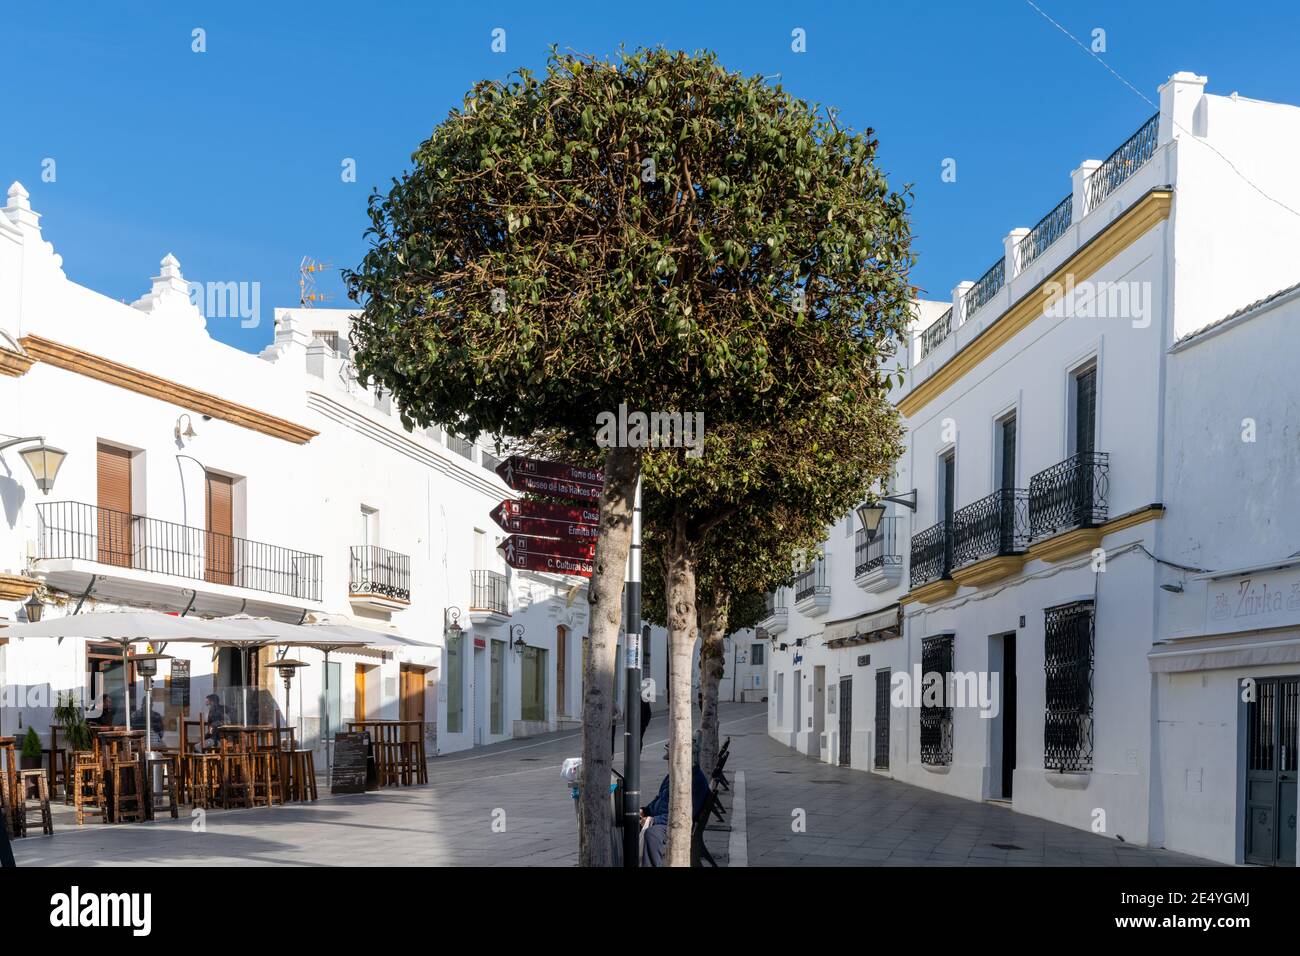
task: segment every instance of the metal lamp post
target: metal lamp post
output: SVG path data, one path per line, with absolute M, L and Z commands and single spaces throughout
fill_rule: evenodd
M 917 509 L 917 491 L 914 489 L 906 495 L 886 496 L 866 502 L 857 508 L 856 512 L 869 541 L 874 539 L 885 511 L 884 502 L 892 502 L 908 508 L 915 513 Z
M 509 629 L 509 635 L 511 642 L 511 646 L 518 657 L 522 655 L 527 646 L 523 636 L 525 632 L 525 626 L 521 624 L 514 624 Z
M 156 756 L 153 750 L 152 725 L 152 688 L 154 679 L 157 674 L 159 661 L 172 659 L 171 655 L 150 651 L 142 654 L 137 653 L 129 655 L 129 661 L 135 665 L 137 672 L 143 677 L 145 692 L 144 704 L 145 714 L 145 756 L 146 764 Z M 150 781 L 151 790 L 155 791 L 161 790 L 161 764 L 156 769 L 157 779 Z M 130 680 L 130 671 L 128 667 L 126 680 Z
M 0 443 L 0 451 L 13 446 L 29 442 L 37 442 L 35 446 L 22 449 L 19 453 L 23 459 L 42 493 L 47 495 L 52 488 L 58 472 L 67 454 L 64 450 L 46 445 L 44 436 L 27 436 L 25 437 L 11 437 Z

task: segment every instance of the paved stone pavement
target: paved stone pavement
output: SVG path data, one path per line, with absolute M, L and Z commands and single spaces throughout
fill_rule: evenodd
M 562 759 L 579 753 L 579 733 L 571 731 L 481 748 L 430 760 L 430 785 L 365 794 L 322 798 L 314 804 L 207 813 L 205 832 L 194 832 L 192 819 L 165 819 L 149 824 L 76 827 L 60 812 L 53 837 L 34 836 L 14 842 L 19 865 L 433 865 L 570 866 L 576 864 L 576 825 L 572 799 L 558 772 Z M 765 705 L 724 705 L 722 709 L 723 733 L 732 737 L 733 793 L 723 798 L 735 831 L 709 830 L 705 841 L 719 863 L 758 866 L 863 865 L 1185 865 L 1205 862 L 1160 850 L 1149 850 L 1015 813 L 1003 807 L 949 797 L 866 773 L 829 766 L 790 751 L 765 735 Z M 654 794 L 664 773 L 664 718 L 657 715 L 647 732 L 643 779 L 644 801 Z M 807 812 L 806 833 L 791 832 L 791 811 L 798 806 Z

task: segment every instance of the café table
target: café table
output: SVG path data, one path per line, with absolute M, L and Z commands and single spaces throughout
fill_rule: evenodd
M 360 721 L 347 721 L 349 731 L 369 734 L 379 787 L 427 783 L 427 765 L 423 742 L 423 726 L 422 721 L 369 719 Z

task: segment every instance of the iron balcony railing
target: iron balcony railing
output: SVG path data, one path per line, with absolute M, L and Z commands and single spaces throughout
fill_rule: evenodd
M 508 614 L 508 590 L 506 577 L 499 572 L 488 570 L 472 570 L 470 574 L 471 591 L 470 610 L 490 611 L 502 614 Z
M 868 540 L 865 530 L 857 530 L 855 538 L 855 578 L 883 568 L 901 566 L 902 558 L 897 545 L 897 531 L 899 519 L 895 517 L 882 518 L 874 539 Z
M 1149 119 L 1093 172 L 1086 185 L 1084 212 L 1091 212 L 1154 155 L 1158 142 L 1159 112 Z
M 1030 540 L 1028 491 L 1023 489 L 1002 489 L 954 512 L 953 521 L 953 567 L 960 567 L 988 557 L 1021 553 L 1027 548 Z
M 915 588 L 931 582 L 950 577 L 952 566 L 952 524 L 950 520 L 945 520 L 912 536 L 911 543 L 910 566 L 910 587 Z
M 1087 452 L 1077 454 L 1033 476 L 1029 488 L 1030 533 L 1033 538 L 1043 537 L 1070 528 L 1094 526 L 1105 521 L 1108 515 L 1108 453 Z
M 922 332 L 921 341 L 921 351 L 920 358 L 924 359 L 950 335 L 952 330 L 952 310 L 950 306 L 940 317 Z
M 961 300 L 963 324 L 1002 289 L 1005 283 L 1005 257 L 1001 257 L 966 293 Z
M 801 601 L 818 594 L 829 593 L 829 588 L 826 582 L 826 571 L 824 558 L 817 558 L 808 568 L 796 574 L 794 581 L 795 598 L 796 602 Z
M 371 545 L 351 546 L 350 556 L 349 592 L 353 595 L 374 595 L 405 602 L 410 601 L 410 557 L 405 555 Z
M 778 615 L 787 613 L 786 601 L 783 588 L 773 592 L 769 592 L 764 595 L 765 619 Z
M 1020 273 L 1066 232 L 1072 221 L 1073 194 L 1069 194 L 1059 203 L 1016 244 L 1015 251 L 1015 264 L 1016 274 Z
M 322 556 L 161 520 L 115 511 L 80 502 L 64 501 L 37 503 L 40 558 L 78 560 L 237 587 L 312 601 L 321 601 Z

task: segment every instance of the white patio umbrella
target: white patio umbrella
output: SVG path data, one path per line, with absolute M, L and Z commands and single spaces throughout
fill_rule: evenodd
M 221 619 L 228 626 L 246 629 L 251 633 L 274 635 L 273 639 L 265 642 L 288 647 L 308 647 L 322 651 L 325 659 L 324 682 L 325 693 L 328 698 L 329 686 L 329 655 L 333 650 L 359 649 L 368 645 L 373 632 L 366 632 L 358 628 L 349 628 L 354 634 L 339 633 L 336 629 L 315 625 L 298 625 L 244 615 L 236 615 Z M 322 738 L 325 744 L 325 755 L 327 774 L 331 765 L 330 738 L 330 725 L 328 707 L 321 707 L 324 718 L 324 731 Z
M 68 637 L 117 643 L 121 648 L 124 668 L 128 667 L 128 654 L 130 646 L 137 643 L 154 643 L 159 649 L 169 641 L 209 643 L 252 636 L 245 630 L 233 629 L 221 623 L 194 617 L 185 617 L 153 611 L 102 611 L 44 619 L 35 623 L 15 624 L 5 628 L 5 636 L 12 639 L 53 638 L 60 640 Z M 124 676 L 126 727 L 131 730 L 130 680 L 128 671 Z

